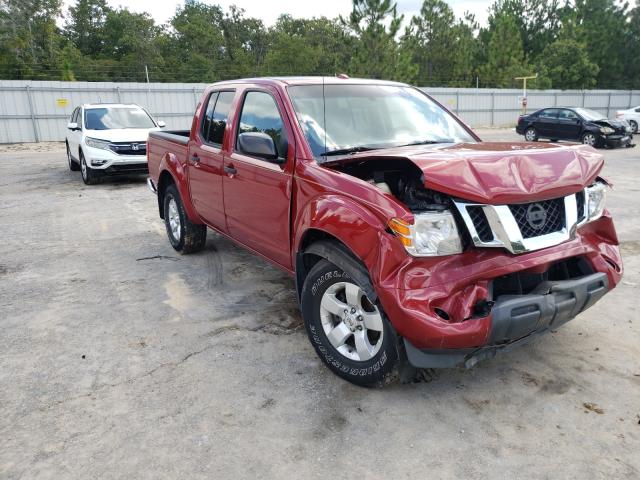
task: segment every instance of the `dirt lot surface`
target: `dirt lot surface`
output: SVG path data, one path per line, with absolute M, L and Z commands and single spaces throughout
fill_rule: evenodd
M 50 148 L 3 148 L 0 157 L 0 222 L 3 234 L 0 267 L 0 473 L 2 479 L 66 479 L 387 478 L 640 478 L 640 149 L 607 150 L 605 174 L 616 186 L 608 201 L 616 220 L 627 270 L 622 284 L 591 309 L 558 331 L 527 346 L 466 370 L 443 370 L 432 383 L 395 385 L 379 390 L 360 389 L 339 379 L 321 364 L 304 334 L 291 278 L 211 232 L 205 253 L 180 257 L 170 247 L 152 195 L 141 177 L 84 187 L 77 172 L 69 172 L 60 143 Z M 518 139 L 511 130 L 480 131 L 484 139 Z

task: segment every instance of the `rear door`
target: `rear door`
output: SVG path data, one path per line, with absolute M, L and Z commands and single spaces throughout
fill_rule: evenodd
M 554 138 L 558 138 L 558 109 L 545 109 L 540 112 L 535 123 L 535 127 L 537 131 L 539 136 L 549 137 Z
M 206 223 L 222 231 L 226 231 L 222 180 L 223 170 L 223 141 L 230 109 L 236 92 L 232 90 L 212 91 L 203 109 L 198 130 L 189 144 L 188 157 L 188 171 L 189 185 L 192 202 L 197 212 Z
M 289 227 L 292 183 L 295 149 L 292 143 L 293 133 L 281 99 L 275 89 L 263 87 L 245 90 L 236 110 L 233 137 L 229 154 L 225 159 L 225 174 L 223 181 L 224 201 L 228 231 L 231 236 L 252 249 L 279 263 L 287 269 L 291 269 L 290 244 L 290 231 Z M 238 152 L 237 141 L 238 135 L 245 132 L 262 132 L 271 136 L 275 143 L 279 159 L 271 161 Z

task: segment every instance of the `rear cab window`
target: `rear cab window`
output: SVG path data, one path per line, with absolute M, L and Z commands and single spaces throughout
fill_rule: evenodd
M 224 139 L 224 134 L 228 120 L 230 110 L 235 95 L 235 91 L 221 91 L 214 92 L 210 95 L 204 117 L 202 122 L 201 133 L 203 139 L 206 143 L 221 147 Z
M 288 150 L 288 140 L 286 130 L 281 116 L 275 100 L 271 94 L 263 91 L 248 91 L 245 96 L 239 121 L 238 131 L 237 135 L 248 132 L 259 132 L 267 134 L 273 139 L 278 155 L 278 159 L 286 159 Z M 236 136 L 236 150 L 238 150 L 238 139 Z

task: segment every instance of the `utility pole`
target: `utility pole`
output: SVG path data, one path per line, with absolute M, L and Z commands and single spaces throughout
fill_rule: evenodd
M 146 79 L 146 83 L 149 83 L 149 77 L 148 68 L 146 64 L 145 66 L 145 71 Z
M 518 80 L 522 80 L 523 82 L 523 86 L 522 107 L 522 112 L 524 116 L 526 114 L 527 100 L 527 80 L 532 79 L 536 79 L 538 76 L 537 72 L 536 74 L 532 76 L 516 77 L 513 79 Z

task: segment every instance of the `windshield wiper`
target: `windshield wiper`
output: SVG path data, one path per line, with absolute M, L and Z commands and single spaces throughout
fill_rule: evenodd
M 428 145 L 444 143 L 454 143 L 456 142 L 452 139 L 441 139 L 437 140 L 422 140 L 402 145 L 399 145 L 399 147 L 413 146 L 424 145 Z
M 375 148 L 362 146 L 354 146 L 356 147 L 351 147 L 327 151 L 321 154 L 321 156 L 326 157 L 330 156 L 345 155 L 353 154 L 355 153 L 368 151 L 375 150 Z

